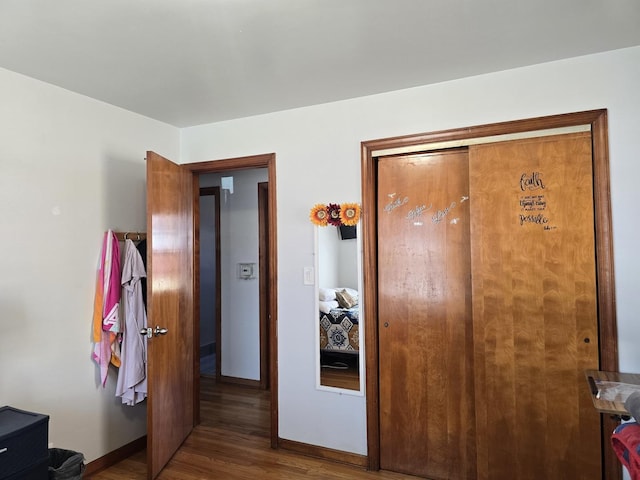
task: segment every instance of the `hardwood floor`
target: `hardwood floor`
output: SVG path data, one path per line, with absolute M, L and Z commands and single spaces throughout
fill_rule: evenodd
M 356 367 L 342 370 L 323 367 L 321 368 L 320 381 L 321 385 L 352 390 L 359 390 L 360 386 L 359 376 L 359 372 Z
M 201 377 L 201 424 L 197 426 L 159 476 L 158 480 L 288 480 L 301 478 L 323 480 L 365 480 L 369 479 L 388 480 L 415 480 L 415 477 L 387 472 L 369 472 L 357 467 L 310 457 L 281 449 L 275 450 L 269 447 L 269 392 L 236 385 L 216 384 L 214 379 Z M 142 451 L 105 470 L 86 478 L 94 480 L 146 480 L 146 452 Z

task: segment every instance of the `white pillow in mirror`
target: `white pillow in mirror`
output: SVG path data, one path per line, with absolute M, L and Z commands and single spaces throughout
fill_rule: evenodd
M 327 314 L 333 309 L 339 308 L 339 305 L 337 301 L 333 300 L 334 301 L 319 301 L 319 308 L 320 312 Z
M 323 287 L 319 288 L 319 300 L 322 301 L 332 301 L 336 299 L 336 290 L 332 288 L 321 288 Z

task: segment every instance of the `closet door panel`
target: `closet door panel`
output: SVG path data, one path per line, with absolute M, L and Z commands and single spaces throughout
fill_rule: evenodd
M 478 479 L 601 479 L 601 450 L 599 414 L 593 408 L 583 373 L 586 368 L 598 369 L 598 333 L 591 141 L 589 132 L 474 146 L 469 151 L 469 174 L 471 206 L 471 259 L 475 358 Z
M 380 468 L 436 479 L 475 478 L 475 444 L 474 433 L 470 280 L 468 171 L 466 150 L 446 153 L 380 158 L 378 164 L 378 273 L 380 396 Z

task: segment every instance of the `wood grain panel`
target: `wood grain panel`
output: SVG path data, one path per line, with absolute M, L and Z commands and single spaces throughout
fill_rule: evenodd
M 264 389 L 269 389 L 270 353 L 269 317 L 271 309 L 269 303 L 270 296 L 269 295 L 269 264 L 269 226 L 270 222 L 269 207 L 269 186 L 268 182 L 262 182 L 258 184 L 259 250 L 258 254 L 259 258 L 258 268 L 259 274 L 259 304 L 260 318 L 259 322 L 260 328 L 260 387 Z
M 433 478 L 454 479 L 475 477 L 471 317 L 467 151 L 454 151 L 449 153 L 380 158 L 378 162 L 378 322 L 380 377 L 380 467 L 385 469 Z
M 193 343 L 194 333 L 193 310 L 193 260 L 194 256 L 193 201 L 194 197 L 192 176 L 189 171 L 152 152 L 147 152 L 147 181 L 148 277 L 148 325 L 168 328 L 168 334 L 152 338 L 148 342 L 148 466 L 149 478 L 155 478 L 191 431 L 194 424 L 194 374 Z
M 589 132 L 539 139 L 531 139 L 470 147 L 471 242 L 476 381 L 475 385 L 478 447 L 478 478 L 483 479 L 601 479 L 600 422 L 584 384 L 583 370 L 598 366 L 598 330 L 591 141 Z
M 421 145 L 427 145 L 444 141 L 474 139 L 488 136 L 585 125 L 591 124 L 594 180 L 594 204 L 599 325 L 600 369 L 617 372 L 618 364 L 615 295 L 608 155 L 607 110 L 601 109 L 475 126 L 466 126 L 450 130 L 408 135 L 361 142 L 363 219 L 362 223 L 364 292 L 367 299 L 378 299 L 378 283 L 366 279 L 377 279 L 377 234 L 376 201 L 378 152 L 387 149 L 398 149 Z M 365 322 L 365 336 L 367 407 L 367 442 L 370 469 L 378 469 L 380 465 L 380 447 L 378 330 L 376 322 Z M 603 415 L 602 420 L 601 438 L 604 465 L 603 478 L 612 479 L 621 478 L 622 468 L 609 443 L 610 434 L 617 424 L 616 420 L 608 415 Z M 378 320 L 378 302 L 369 300 L 363 307 L 366 318 Z M 478 370 L 482 372 L 482 366 L 477 366 Z

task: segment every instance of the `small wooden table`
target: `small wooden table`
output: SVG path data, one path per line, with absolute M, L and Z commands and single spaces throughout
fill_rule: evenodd
M 640 374 L 623 373 L 615 372 L 608 372 L 596 370 L 585 370 L 585 376 L 590 389 L 592 400 L 595 408 L 601 413 L 605 413 L 622 416 L 629 416 L 631 415 L 625 408 L 624 404 L 629 395 L 635 391 L 640 392 Z

